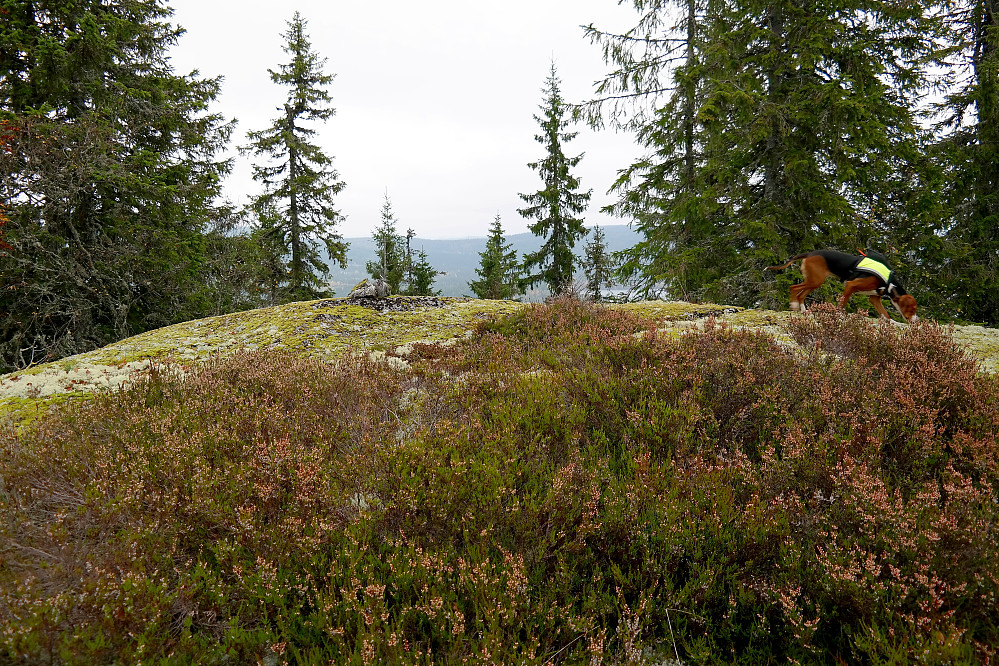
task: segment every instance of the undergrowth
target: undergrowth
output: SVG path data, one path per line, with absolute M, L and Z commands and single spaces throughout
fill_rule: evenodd
M 145 382 L 80 405 L 66 405 L 24 431 L 0 434 L 0 664 L 201 663 L 482 663 L 515 664 L 760 663 L 882 664 L 991 662 L 999 642 L 996 614 L 999 561 L 996 536 L 999 416 L 998 384 L 955 346 L 946 329 L 924 324 L 902 330 L 823 307 L 788 324 L 797 349 L 760 334 L 714 326 L 676 338 L 633 315 L 571 300 L 528 307 L 454 347 L 417 346 L 408 371 L 356 358 L 329 365 L 256 351 L 185 372 L 160 365 Z

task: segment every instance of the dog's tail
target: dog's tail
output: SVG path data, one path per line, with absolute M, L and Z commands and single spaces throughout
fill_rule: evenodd
M 796 261 L 798 261 L 808 256 L 809 253 L 803 253 L 793 257 L 788 260 L 785 264 L 777 266 L 769 266 L 764 270 L 781 270 L 789 266 Z

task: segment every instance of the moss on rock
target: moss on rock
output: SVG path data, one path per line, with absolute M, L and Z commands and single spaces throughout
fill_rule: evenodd
M 213 356 L 226 356 L 242 349 L 269 349 L 293 351 L 314 359 L 331 360 L 352 354 L 367 355 L 405 369 L 404 358 L 413 343 L 446 343 L 467 335 L 483 320 L 513 313 L 526 306 L 522 302 L 447 298 L 391 297 L 384 308 L 365 307 L 362 299 L 339 299 L 301 302 L 181 323 L 144 333 L 93 351 L 0 377 L 0 415 L 22 425 L 33 421 L 52 404 L 85 397 L 96 390 L 111 390 L 144 375 L 151 363 L 170 363 L 179 369 L 206 361 Z M 793 313 L 746 309 L 724 305 L 655 301 L 609 305 L 656 321 L 663 330 L 679 333 L 702 328 L 709 316 L 732 327 L 763 330 L 786 344 L 793 344 L 783 325 Z M 954 326 L 954 338 L 978 358 L 984 371 L 999 372 L 999 330 L 974 326 Z
M 380 312 L 343 299 L 300 302 L 186 322 L 143 333 L 102 348 L 0 377 L 0 418 L 7 417 L 20 424 L 34 419 L 38 404 L 47 404 L 56 395 L 62 400 L 84 398 L 95 390 L 113 389 L 141 375 L 152 362 L 167 362 L 182 367 L 201 363 L 214 356 L 226 356 L 242 349 L 271 349 L 298 352 L 307 357 L 330 360 L 354 353 L 386 352 L 397 346 L 413 342 L 435 343 L 463 336 L 484 319 L 514 312 L 525 304 L 509 301 L 486 301 L 452 298 L 437 298 L 438 307 L 414 307 L 408 310 Z

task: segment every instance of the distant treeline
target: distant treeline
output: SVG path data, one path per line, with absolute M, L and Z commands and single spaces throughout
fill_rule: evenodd
M 442 296 L 474 296 L 468 284 L 476 278 L 476 271 L 481 265 L 481 255 L 486 243 L 486 236 L 460 239 L 426 239 L 418 236 L 412 239 L 414 249 L 425 250 L 431 264 L 440 272 L 434 284 Z M 346 295 L 350 288 L 369 275 L 365 266 L 375 258 L 377 253 L 373 239 L 362 237 L 344 239 L 349 244 L 346 267 L 330 266 L 330 287 L 338 297 Z M 623 224 L 604 226 L 609 252 L 618 252 L 634 246 L 641 239 L 640 235 L 628 226 Z M 525 232 L 505 236 L 508 242 L 519 257 L 538 250 L 542 241 L 532 233 Z M 525 296 L 524 300 L 539 300 L 549 293 L 540 285 Z M 577 259 L 582 259 L 584 246 L 576 245 Z

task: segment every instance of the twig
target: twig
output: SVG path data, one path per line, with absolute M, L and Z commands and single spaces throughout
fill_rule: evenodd
M 671 638 L 677 662 L 679 663 L 680 661 L 678 650 L 676 645 L 675 638 L 672 627 L 671 621 L 669 617 L 669 610 L 670 609 L 666 608 L 666 615 L 671 635 Z
M 572 646 L 576 642 L 583 638 L 585 634 L 581 634 L 553 654 L 543 663 L 546 664 L 550 663 L 558 654 Z
M 679 612 L 685 614 L 686 614 L 699 619 L 703 621 L 705 620 L 704 616 L 699 615 L 691 612 L 680 609 L 674 608 L 666 608 L 667 611 L 671 610 L 675 612 Z

